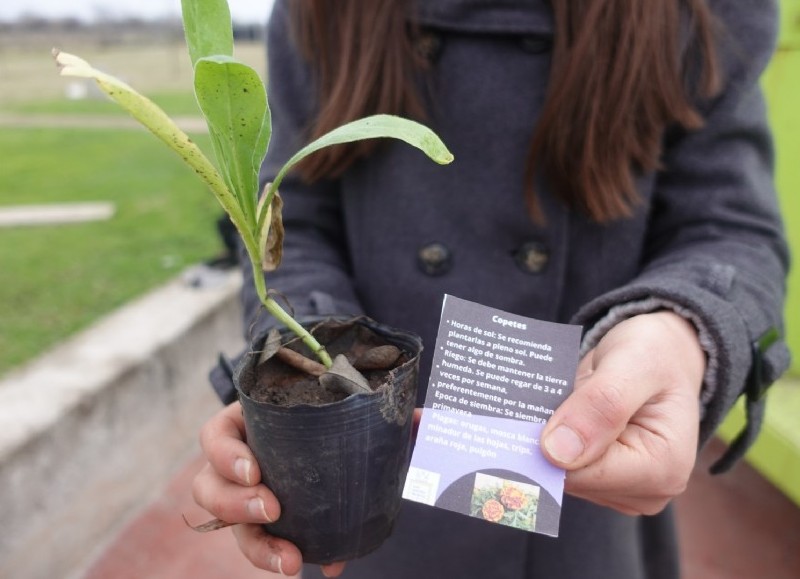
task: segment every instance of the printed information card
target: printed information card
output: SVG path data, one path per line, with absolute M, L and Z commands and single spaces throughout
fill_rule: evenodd
M 548 462 L 539 449 L 540 432 L 553 412 L 572 390 L 578 363 L 581 327 L 526 318 L 446 295 L 444 301 L 425 405 L 403 494 L 405 499 L 450 510 L 523 530 L 557 536 L 563 495 L 564 471 Z

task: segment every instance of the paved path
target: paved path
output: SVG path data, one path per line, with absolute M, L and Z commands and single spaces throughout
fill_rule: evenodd
M 702 454 L 687 491 L 676 502 L 684 579 L 797 579 L 800 575 L 800 509 L 745 463 L 740 463 L 729 473 L 715 478 L 708 474 L 707 468 L 725 447 L 715 439 Z M 197 534 L 186 527 L 180 515 L 195 523 L 208 517 L 191 499 L 191 480 L 205 462 L 197 455 L 183 466 L 160 496 L 149 506 L 113 541 L 85 574 L 82 579 L 187 579 L 271 579 L 279 576 L 251 568 L 239 552 L 230 530 L 226 529 L 206 534 Z
M 76 128 L 145 130 L 135 119 L 123 115 L 67 114 L 40 114 L 0 113 L 0 127 L 31 128 Z M 190 133 L 207 133 L 206 123 L 201 117 L 189 116 L 176 116 L 172 118 L 183 131 Z
M 0 204 L 0 228 L 9 227 L 50 225 L 54 224 L 75 223 L 110 219 L 115 214 L 115 205 L 110 202 L 71 202 L 68 203 L 32 204 L 9 206 Z

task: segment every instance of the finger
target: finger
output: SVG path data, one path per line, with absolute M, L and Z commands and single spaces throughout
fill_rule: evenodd
M 413 412 L 412 435 L 412 439 L 416 440 L 421 419 L 422 415 L 422 409 L 416 407 Z
M 219 475 L 209 464 L 196 476 L 193 482 L 192 492 L 196 503 L 216 517 L 230 523 L 267 523 L 274 522 L 280 517 L 280 505 L 272 492 L 263 485 L 246 487 L 230 481 Z
M 589 374 L 555 412 L 544 429 L 542 436 L 544 454 L 556 465 L 569 469 L 580 468 L 599 458 L 613 441 L 622 433 L 631 417 L 653 395 L 646 379 L 638 380 L 637 376 L 647 376 L 646 372 L 641 374 L 620 366 L 610 354 Z
M 213 468 L 221 475 L 231 481 L 248 486 L 252 486 L 260 483 L 260 472 L 253 453 L 244 441 L 244 424 L 240 404 L 236 402 L 228 406 L 209 420 L 202 428 L 200 434 L 200 444 L 207 459 Z
M 661 511 L 671 499 L 679 495 L 686 489 L 695 461 L 696 436 L 689 432 L 675 436 L 660 434 L 632 424 L 624 431 L 619 440 L 611 445 L 600 460 L 584 468 L 568 473 L 564 488 L 569 493 L 616 509 L 627 514 L 644 514 L 651 515 Z
M 344 562 L 339 562 L 331 564 L 322 566 L 321 570 L 324 576 L 330 578 L 334 577 L 338 577 L 344 570 L 346 563 Z
M 242 552 L 251 563 L 258 568 L 280 574 L 291 576 L 296 575 L 301 571 L 302 563 L 302 557 L 297 547 L 288 541 L 267 534 L 260 525 L 237 525 L 232 529 Z

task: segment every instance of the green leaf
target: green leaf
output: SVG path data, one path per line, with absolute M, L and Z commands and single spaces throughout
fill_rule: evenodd
M 233 56 L 233 39 L 231 17 L 227 0 L 182 0 L 182 14 L 186 41 L 193 67 L 202 58 L 214 55 Z
M 200 59 L 195 66 L 195 92 L 199 104 L 208 124 L 218 162 L 226 182 L 237 198 L 243 211 L 254 227 L 255 223 L 258 189 L 258 169 L 265 153 L 271 131 L 271 120 L 264 86 L 257 72 L 249 66 L 228 57 L 214 56 Z
M 333 145 L 375 138 L 392 138 L 401 140 L 419 149 L 434 161 L 440 164 L 447 164 L 453 161 L 454 157 L 441 140 L 432 130 L 417 122 L 391 115 L 374 115 L 342 125 L 319 138 L 303 148 L 287 161 L 278 173 L 266 194 L 268 201 L 277 189 L 288 171 L 305 157 L 323 148 Z M 263 207 L 258 220 L 259 225 L 263 223 L 265 212 Z
M 248 247 L 255 246 L 255 241 L 237 200 L 228 188 L 214 166 L 189 137 L 154 103 L 117 78 L 94 69 L 90 64 L 76 56 L 54 50 L 53 54 L 59 67 L 61 75 L 93 79 L 101 89 L 182 158 L 208 185 L 239 231 Z

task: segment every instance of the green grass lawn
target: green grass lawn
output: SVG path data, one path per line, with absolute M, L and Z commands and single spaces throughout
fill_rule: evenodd
M 172 153 L 146 131 L 4 128 L 0 133 L 3 167 L 0 173 L 0 205 L 80 201 L 114 201 L 118 212 L 110 221 L 54 226 L 0 229 L 0 374 L 32 357 L 125 302 L 175 275 L 181 268 L 219 253 L 220 247 L 214 223 L 221 210 L 202 182 Z M 205 151 L 211 150 L 207 136 L 197 140 Z

